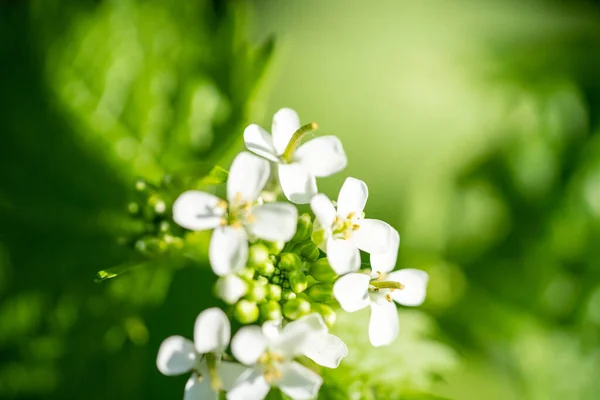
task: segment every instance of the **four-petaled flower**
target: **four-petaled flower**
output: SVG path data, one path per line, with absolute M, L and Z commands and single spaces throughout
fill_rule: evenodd
M 272 386 L 278 386 L 283 393 L 295 400 L 311 399 L 315 397 L 322 383 L 322 379 L 319 375 L 295 361 L 295 357 L 303 355 L 323 366 L 331 368 L 337 367 L 341 359 L 347 355 L 347 347 L 339 338 L 328 333 L 326 326 L 320 314 L 310 314 L 286 325 L 281 329 L 272 323 L 266 322 L 262 328 L 255 326 L 248 326 L 239 330 L 232 340 L 232 352 L 236 359 L 250 368 L 238 377 L 227 394 L 227 400 L 260 400 L 265 398 Z
M 317 192 L 316 177 L 327 177 L 344 169 L 347 164 L 346 155 L 339 139 L 334 136 L 324 136 L 313 139 L 296 148 L 302 135 L 293 135 L 301 129 L 299 117 L 296 112 L 288 108 L 280 109 L 274 116 L 272 127 L 272 136 L 262 128 L 254 123 L 244 130 L 244 138 L 247 148 L 251 151 L 277 164 L 280 184 L 283 192 L 287 199 L 294 203 L 306 205 Z M 312 125 L 310 129 L 314 129 L 317 125 Z
M 393 238 L 392 248 L 387 252 L 371 256 L 372 274 L 356 273 L 349 273 L 339 278 L 334 285 L 334 295 L 343 309 L 348 312 L 354 312 L 370 305 L 371 309 L 371 314 L 369 326 L 369 336 L 372 346 L 382 346 L 390 344 L 397 336 L 399 328 L 398 313 L 393 301 L 405 306 L 418 306 L 425 300 L 428 275 L 425 271 L 414 269 L 403 269 L 393 272 L 389 272 L 394 269 L 400 239 L 397 231 Z
M 340 275 L 358 270 L 361 262 L 359 249 L 371 254 L 382 254 L 390 250 L 394 237 L 398 234 L 396 230 L 383 221 L 372 219 L 365 219 L 363 211 L 368 197 L 368 187 L 363 181 L 349 177 L 344 183 L 339 193 L 337 203 L 337 210 L 327 196 L 323 194 L 316 194 L 311 201 L 311 207 L 316 217 L 319 226 L 315 231 L 321 233 L 321 237 L 317 240 L 326 254 L 329 262 L 334 271 Z
M 196 320 L 194 328 L 194 342 L 180 336 L 171 336 L 164 340 L 160 346 L 157 357 L 157 367 L 162 374 L 169 376 L 180 375 L 191 371 L 191 375 L 185 386 L 184 400 L 203 400 L 218 399 L 219 389 L 228 389 L 233 381 L 237 378 L 244 369 L 241 365 L 234 363 L 221 361 L 221 357 L 229 343 L 231 334 L 229 320 L 222 310 L 218 308 L 210 308 L 200 313 Z
M 214 272 L 220 277 L 239 270 L 245 266 L 248 256 L 248 234 L 268 241 L 289 241 L 296 232 L 297 210 L 292 204 L 278 202 L 274 203 L 258 204 L 257 200 L 269 177 L 270 165 L 266 160 L 243 151 L 233 160 L 227 183 L 227 202 L 212 194 L 193 190 L 185 192 L 178 197 L 173 206 L 173 218 L 176 223 L 185 228 L 193 230 L 205 230 L 214 228 L 209 247 L 209 260 Z

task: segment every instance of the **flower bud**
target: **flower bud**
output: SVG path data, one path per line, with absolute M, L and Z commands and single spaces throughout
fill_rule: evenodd
M 288 289 L 284 289 L 283 291 L 282 289 L 282 294 L 281 296 L 282 300 L 288 300 L 295 299 L 296 297 L 296 293 Z
M 313 230 L 311 237 L 311 240 L 318 246 L 319 246 L 325 242 L 326 237 L 326 233 L 324 229 Z
M 285 289 L 290 289 L 291 286 L 289 281 L 290 280 L 286 279 L 282 281 L 281 286 Z
M 313 226 L 311 217 L 308 213 L 304 213 L 298 217 L 297 228 L 296 233 L 292 239 L 292 241 L 304 241 L 310 238 L 312 231 Z
M 302 261 L 298 255 L 294 253 L 282 253 L 280 259 L 278 263 L 278 267 L 283 270 L 287 270 L 290 271 L 295 270 L 299 270 L 302 266 Z
M 311 241 L 307 241 L 301 245 L 298 249 L 297 252 L 299 252 L 301 256 L 305 258 L 309 261 L 315 261 L 319 258 L 320 254 L 320 252 L 317 246 Z
M 262 319 L 267 320 L 279 320 L 282 316 L 282 312 L 280 304 L 276 301 L 272 300 L 260 305 L 260 315 Z
M 310 275 L 312 275 L 316 280 L 321 281 L 332 281 L 338 276 L 335 272 L 331 267 L 326 257 L 314 261 L 311 265 L 310 270 Z
M 311 306 L 309 302 L 303 299 L 294 298 L 288 301 L 284 304 L 283 309 L 283 313 L 285 317 L 291 320 L 294 320 L 310 313 L 311 309 Z
M 334 325 L 337 317 L 335 311 L 329 306 L 325 304 L 319 303 L 312 303 L 311 306 L 311 311 L 319 313 L 323 318 L 323 319 L 330 329 Z
M 243 299 L 238 302 L 235 307 L 233 315 L 240 323 L 245 324 L 249 324 L 254 322 L 258 320 L 259 314 L 259 309 L 256 303 L 248 300 Z
M 146 237 L 136 241 L 135 246 L 136 250 L 142 254 L 149 257 L 160 255 L 166 252 L 168 247 L 166 243 L 162 240 L 154 237 Z
M 275 284 L 271 284 L 267 285 L 267 299 L 269 300 L 278 301 L 281 299 L 282 295 L 282 288 L 279 286 Z
M 278 285 L 280 284 L 282 280 L 280 276 L 281 275 L 276 275 L 271 278 L 271 282 L 274 284 Z
M 271 261 L 271 260 L 267 259 L 263 264 L 257 266 L 256 269 L 257 272 L 264 277 L 270 277 L 274 274 L 275 270 L 275 267 Z
M 249 300 L 251 300 L 257 303 L 260 303 L 265 301 L 267 293 L 266 286 L 255 281 L 254 281 L 251 286 L 250 290 L 247 296 Z
M 269 250 L 266 245 L 261 243 L 257 243 L 249 246 L 248 261 L 248 265 L 253 266 L 259 266 L 269 260 Z
M 269 280 L 266 277 L 262 276 L 258 276 L 255 278 L 255 282 L 264 286 L 265 286 L 269 284 Z
M 285 243 L 286 242 L 280 241 L 269 242 L 265 241 L 264 243 L 267 247 L 270 254 L 274 255 L 278 255 L 283 249 L 285 247 Z
M 242 268 L 238 273 L 239 276 L 247 280 L 248 281 L 253 281 L 254 277 L 255 271 L 254 269 L 249 267 L 244 267 L 246 268 Z
M 320 283 L 310 287 L 306 292 L 309 297 L 313 300 L 319 302 L 326 302 L 334 300 L 333 291 L 333 284 L 329 283 Z
M 215 291 L 217 296 L 229 304 L 234 304 L 242 297 L 248 292 L 248 286 L 244 280 L 235 275 L 229 274 L 229 275 L 219 278 L 215 286 Z
M 297 271 L 292 271 L 289 275 L 289 281 L 291 290 L 296 293 L 301 293 L 307 288 L 308 284 L 307 278 L 305 274 L 299 270 L 295 270 Z

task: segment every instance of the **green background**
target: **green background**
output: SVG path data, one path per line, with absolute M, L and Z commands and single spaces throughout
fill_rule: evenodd
M 401 310 L 401 337 L 388 349 L 372 349 L 367 342 L 367 314 L 339 315 L 336 332 L 348 343 L 351 353 L 338 370 L 326 371 L 320 399 L 596 399 L 600 388 L 600 167 L 600 7 L 588 2 L 424 1 L 253 1 L 249 2 L 92 0 L 88 1 L 4 1 L 0 7 L 0 398 L 111 399 L 180 398 L 186 377 L 168 378 L 156 372 L 155 357 L 159 343 L 171 334 L 191 335 L 194 318 L 200 310 L 219 303 L 210 294 L 214 278 L 205 261 L 193 261 L 173 251 L 158 256 L 134 250 L 135 239 L 154 235 L 156 226 L 129 216 L 126 205 L 137 198 L 133 184 L 138 177 L 157 184 L 166 176 L 203 175 L 211 164 L 227 168 L 233 156 L 244 147 L 240 135 L 251 121 L 269 128 L 272 114 L 283 106 L 296 109 L 305 123 L 316 121 L 320 127 L 316 134 L 335 134 L 343 141 L 350 163 L 343 173 L 319 181 L 320 189 L 333 198 L 347 175 L 365 180 L 371 189 L 366 215 L 390 222 L 402 235 L 398 266 L 424 269 L 430 273 L 429 298 L 421 308 Z M 123 275 L 95 283 L 97 271 L 113 267 Z M 205 260 L 206 236 L 197 237 L 197 259 Z

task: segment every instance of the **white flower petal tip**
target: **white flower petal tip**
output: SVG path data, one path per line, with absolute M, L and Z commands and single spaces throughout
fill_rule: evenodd
M 258 125 L 252 124 L 247 127 L 244 132 L 244 139 L 247 149 L 252 152 L 269 160 L 270 161 L 277 162 L 278 158 L 274 147 L 271 135 Z
M 174 203 L 173 208 L 173 219 L 179 225 L 187 229 L 194 230 L 203 230 L 212 229 L 218 226 L 226 211 L 226 207 L 223 207 L 223 201 L 217 197 L 211 194 L 199 191 L 186 191 L 179 196 Z
M 284 194 L 289 201 L 296 204 L 308 204 L 313 196 L 317 193 L 317 189 L 316 178 L 309 173 L 300 163 L 292 163 L 290 164 L 279 164 L 278 166 L 279 178 L 281 187 Z
M 316 177 L 327 177 L 343 170 L 347 165 L 347 158 L 340 140 L 334 136 L 323 136 L 311 140 L 300 146 L 297 150 L 294 159 L 298 161 L 309 173 Z
M 337 211 L 338 215 L 345 217 L 352 213 L 356 215 L 361 215 L 368 199 L 368 188 L 365 182 L 349 176 L 345 181 L 340 190 L 337 203 Z
M 350 273 L 339 278 L 335 283 L 333 287 L 334 296 L 342 308 L 347 312 L 352 312 L 357 311 L 368 306 L 370 302 L 368 291 L 370 279 L 369 275 L 358 273 Z
M 158 370 L 163 374 L 169 376 L 179 375 L 190 371 L 196 364 L 198 360 L 195 352 L 194 345 L 190 340 L 180 336 L 172 336 L 165 339 L 160 345 L 156 362 Z
M 331 237 L 327 240 L 326 247 L 327 258 L 332 268 L 338 275 L 342 275 L 351 272 L 357 271 L 360 267 L 361 262 L 360 253 L 357 247 L 349 240 L 337 239 Z
M 228 346 L 231 336 L 231 331 L 229 319 L 221 309 L 214 307 L 205 310 L 199 314 L 196 320 L 194 330 L 194 343 L 196 351 L 201 354 L 210 353 L 223 353 Z
M 282 108 L 276 112 L 273 118 L 272 128 L 273 144 L 278 155 L 283 154 L 294 133 L 301 127 L 299 116 L 295 111 L 289 108 Z
M 425 271 L 407 268 L 388 274 L 388 280 L 399 282 L 404 285 L 404 289 L 400 290 L 396 290 L 391 293 L 392 299 L 402 305 L 407 306 L 420 306 L 425 300 L 429 276 Z
M 398 314 L 395 304 L 384 299 L 371 303 L 371 314 L 369 328 L 369 337 L 371 344 L 375 347 L 385 346 L 390 344 L 398 337 L 399 327 Z
M 270 241 L 289 241 L 294 235 L 296 231 L 298 215 L 298 211 L 293 205 L 286 203 L 268 203 L 254 208 L 252 215 L 252 223 L 248 224 L 248 228 L 256 237 Z
M 337 368 L 339 365 L 342 359 L 348 355 L 348 350 L 346 344 L 337 336 L 330 334 L 321 332 L 311 334 L 310 339 L 305 347 L 304 354 L 306 356 L 318 364 L 328 368 Z
M 241 227 L 227 226 L 223 226 L 215 229 L 212 235 L 209 247 L 209 260 L 214 273 L 219 276 L 223 276 L 238 271 L 244 267 L 248 258 L 248 238 L 245 229 Z
M 311 208 L 321 226 L 328 228 L 333 224 L 336 217 L 336 211 L 334 206 L 330 199 L 324 194 L 319 193 L 312 197 L 310 202 Z
M 391 245 L 389 250 L 385 252 L 381 253 L 371 253 L 370 258 L 371 265 L 373 272 L 377 272 L 386 273 L 393 270 L 395 266 L 397 261 L 398 253 L 400 242 L 400 235 L 394 228 L 393 233 L 391 240 Z
M 253 202 L 258 199 L 260 193 L 266 184 L 270 174 L 270 166 L 268 161 L 262 158 L 248 152 L 240 152 L 233 161 L 231 166 L 227 183 L 227 196 L 230 203 L 235 204 L 249 202 Z
M 282 378 L 278 385 L 283 393 L 295 400 L 309 400 L 315 398 L 323 382 L 322 377 L 309 369 L 296 362 L 291 362 L 282 366 L 281 370 Z
M 234 304 L 242 297 L 246 294 L 248 290 L 248 286 L 244 280 L 237 276 L 232 274 L 230 274 L 220 278 L 217 282 L 216 287 L 217 294 L 219 298 L 220 298 L 228 304 Z
M 267 339 L 263 334 L 260 327 L 256 326 L 247 326 L 240 329 L 233 338 L 231 344 L 231 349 L 234 356 L 238 361 L 246 365 L 254 365 L 265 351 L 269 343 Z
M 385 222 L 373 219 L 365 219 L 359 222 L 360 228 L 353 233 L 352 240 L 359 249 L 371 254 L 384 253 L 391 250 L 396 233 L 395 229 Z

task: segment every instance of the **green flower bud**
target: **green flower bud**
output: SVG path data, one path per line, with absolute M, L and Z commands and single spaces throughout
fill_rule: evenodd
M 317 230 L 313 230 L 311 237 L 311 240 L 318 246 L 324 243 L 326 238 L 326 233 L 324 229 L 319 229 Z
M 284 279 L 281 285 L 284 289 L 290 289 L 291 287 L 290 283 L 288 279 L 285 280 Z
M 259 314 L 259 309 L 256 303 L 248 300 L 242 299 L 236 305 L 234 311 L 234 316 L 240 323 L 245 324 L 250 324 L 258 320 Z
M 312 262 L 312 261 L 316 261 L 319 257 L 320 256 L 320 252 L 317 246 L 311 241 L 308 241 L 304 243 L 298 249 L 298 251 L 302 257 L 303 257 Z
M 264 243 L 267 247 L 270 254 L 275 255 L 277 255 L 282 251 L 285 246 L 285 242 L 281 241 L 269 242 L 265 241 Z
M 282 289 L 280 286 L 273 284 L 269 284 L 266 289 L 267 293 L 267 299 L 269 300 L 278 301 L 281 299 L 282 293 Z
M 296 297 L 296 293 L 288 289 L 284 289 L 283 291 L 282 289 L 282 294 L 281 296 L 282 300 L 288 300 L 295 299 Z
M 269 279 L 263 276 L 258 276 L 255 278 L 255 282 L 264 286 L 265 286 L 269 284 Z
M 143 254 L 143 255 L 151 257 L 160 255 L 166 252 L 168 248 L 167 244 L 162 240 L 157 238 L 151 237 L 146 237 L 136 241 L 135 246 L 136 250 Z
M 248 256 L 248 265 L 255 266 L 259 266 L 269 260 L 269 250 L 266 245 L 261 243 L 257 243 L 250 246 Z
M 266 300 L 267 290 L 265 285 L 263 284 L 258 283 L 254 281 L 249 292 L 247 295 L 248 299 L 258 303 L 264 302 Z
M 280 276 L 281 275 L 276 275 L 271 278 L 271 282 L 274 284 L 278 285 L 280 284 L 282 280 Z
M 335 272 L 331 267 L 326 257 L 314 261 L 311 265 L 310 270 L 310 275 L 312 275 L 316 280 L 321 281 L 332 281 L 338 276 Z
M 304 213 L 298 217 L 297 228 L 296 232 L 291 241 L 303 241 L 309 239 L 311 235 L 313 226 L 311 217 L 308 213 Z
M 294 270 L 299 270 L 302 266 L 302 261 L 298 255 L 294 253 L 282 253 L 279 261 L 278 266 L 280 269 L 289 271 Z
M 299 318 L 310 313 L 311 309 L 311 306 L 309 302 L 303 299 L 292 299 L 286 302 L 283 307 L 283 313 L 285 317 L 291 320 L 294 320 Z
M 311 306 L 311 311 L 319 313 L 323 318 L 323 319 L 330 329 L 334 325 L 337 317 L 335 311 L 329 306 L 325 304 L 319 303 L 312 303 Z
M 305 275 L 307 276 L 307 280 L 308 286 L 309 287 L 315 284 L 319 283 L 320 282 L 316 281 L 314 277 L 310 275 Z
M 292 271 L 289 276 L 289 280 L 290 288 L 296 293 L 301 293 L 307 288 L 308 284 L 307 278 L 305 274 L 298 270 L 296 271 Z
M 249 281 L 253 281 L 255 272 L 254 268 L 246 267 L 242 269 L 238 272 L 238 274 L 239 276 Z
M 333 284 L 329 283 L 320 283 L 312 286 L 306 292 L 309 297 L 313 300 L 319 302 L 326 302 L 330 301 L 334 299 L 333 292 Z
M 279 320 L 282 316 L 282 312 L 280 304 L 276 301 L 272 300 L 260 305 L 260 315 L 263 320 Z
M 256 269 L 257 272 L 264 277 L 270 277 L 274 274 L 275 270 L 275 267 L 271 261 L 267 259 L 263 264 L 257 266 Z

